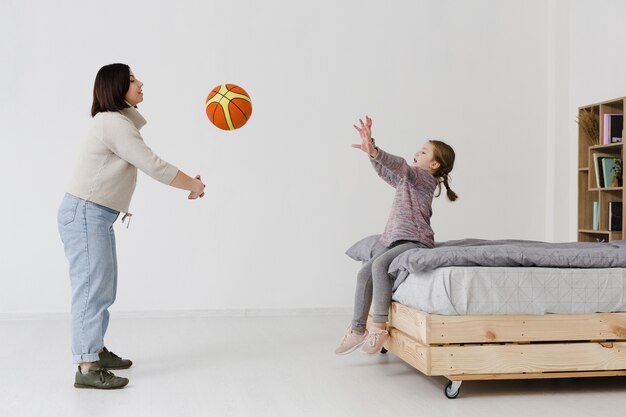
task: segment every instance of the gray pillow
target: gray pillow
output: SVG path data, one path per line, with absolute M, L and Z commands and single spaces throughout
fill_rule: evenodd
M 385 251 L 386 247 L 380 240 L 381 234 L 369 236 L 360 240 L 350 247 L 345 253 L 351 258 L 358 261 L 366 262 Z

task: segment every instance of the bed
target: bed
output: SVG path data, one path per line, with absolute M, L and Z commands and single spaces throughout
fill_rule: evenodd
M 494 379 L 570 378 L 626 375 L 626 240 L 599 244 L 580 243 L 554 244 L 524 241 L 485 241 L 471 239 L 438 244 L 435 249 L 418 249 L 406 252 L 394 260 L 389 272 L 397 277 L 390 312 L 389 335 L 384 347 L 427 376 L 445 376 L 449 381 L 443 390 L 447 398 L 456 398 L 459 394 L 462 381 Z M 364 261 L 375 255 L 380 248 L 372 235 L 348 249 L 348 256 Z

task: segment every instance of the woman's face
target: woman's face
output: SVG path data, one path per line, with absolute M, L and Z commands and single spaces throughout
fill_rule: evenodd
M 124 98 L 126 102 L 133 106 L 135 106 L 143 101 L 143 96 L 142 89 L 143 83 L 137 79 L 136 79 L 131 69 L 130 74 L 130 85 L 128 90 Z

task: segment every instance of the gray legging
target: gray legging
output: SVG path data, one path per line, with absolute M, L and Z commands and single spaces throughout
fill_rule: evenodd
M 424 247 L 422 243 L 401 241 L 365 263 L 360 270 L 357 276 L 357 284 L 355 294 L 354 312 L 352 324 L 352 330 L 362 334 L 366 328 L 367 318 L 372 302 L 373 295 L 374 297 L 373 314 L 373 322 L 378 323 L 386 323 L 388 320 L 388 314 L 391 303 L 393 282 L 393 277 L 388 274 L 389 267 L 393 260 L 402 253 L 410 249 Z

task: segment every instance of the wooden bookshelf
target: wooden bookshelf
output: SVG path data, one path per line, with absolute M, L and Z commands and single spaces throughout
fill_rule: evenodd
M 578 242 L 596 242 L 622 240 L 626 235 L 626 222 L 622 221 L 622 229 L 617 231 L 609 231 L 609 202 L 625 202 L 626 192 L 624 185 L 617 186 L 613 184 L 606 187 L 599 187 L 596 177 L 596 171 L 593 153 L 607 154 L 623 160 L 624 154 L 623 145 L 624 131 L 622 131 L 622 142 L 603 144 L 604 120 L 604 114 L 623 114 L 626 107 L 626 96 L 612 100 L 585 106 L 579 108 L 579 121 L 583 112 L 590 110 L 599 122 L 599 130 L 597 136 L 597 144 L 579 123 L 578 139 Z M 593 227 L 593 210 L 594 200 L 599 202 L 599 219 L 597 231 Z

